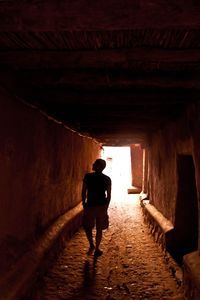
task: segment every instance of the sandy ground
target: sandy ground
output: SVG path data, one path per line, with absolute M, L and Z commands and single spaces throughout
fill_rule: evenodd
M 149 299 L 155 300 L 178 299 L 182 299 L 180 288 L 170 272 L 169 267 L 164 260 L 163 253 L 150 234 L 147 226 L 143 222 L 143 218 L 141 208 L 139 202 L 139 195 L 122 195 L 116 194 L 112 200 L 109 210 L 110 224 L 109 229 L 104 232 L 101 248 L 103 251 L 103 255 L 95 259 L 93 254 L 87 255 L 88 243 L 84 233 L 83 229 L 76 233 L 71 240 L 66 243 L 66 247 L 57 259 L 55 263 L 45 276 L 35 291 L 34 300 L 47 300 L 68 299 L 79 300 L 83 299 L 92 300 L 101 300 L 110 299 L 114 300 L 133 299 L 140 299 L 144 300 Z

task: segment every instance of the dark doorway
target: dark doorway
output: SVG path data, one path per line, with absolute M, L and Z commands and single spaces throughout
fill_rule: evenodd
M 176 259 L 180 264 L 184 255 L 198 249 L 198 204 L 196 187 L 195 176 L 195 171 L 194 164 L 192 156 L 188 155 L 178 155 L 177 158 L 178 186 L 176 206 L 175 219 L 173 246 L 173 253 Z

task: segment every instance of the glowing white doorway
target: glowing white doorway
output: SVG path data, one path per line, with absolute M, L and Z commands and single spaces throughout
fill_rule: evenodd
M 119 199 L 126 194 L 128 194 L 128 189 L 131 185 L 132 180 L 131 171 L 131 164 L 130 147 L 110 147 L 106 146 L 105 148 L 104 146 L 101 155 L 101 157 L 106 160 L 107 165 L 103 173 L 111 177 L 112 183 L 112 198 Z

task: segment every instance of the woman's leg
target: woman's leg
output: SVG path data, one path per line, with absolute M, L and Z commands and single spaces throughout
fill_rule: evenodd
M 101 229 L 97 229 L 96 232 L 96 250 L 98 250 L 102 239 L 102 230 Z
M 90 246 L 90 248 L 94 248 L 93 239 L 92 228 L 86 228 L 85 230 L 87 238 L 89 242 Z

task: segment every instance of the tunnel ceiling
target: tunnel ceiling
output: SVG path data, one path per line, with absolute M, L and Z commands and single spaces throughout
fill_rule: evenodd
M 4 0 L 0 2 L 0 75 L 1 85 L 19 98 L 25 100 L 76 131 L 93 137 L 103 144 L 108 145 L 127 145 L 133 143 L 144 143 L 149 142 L 151 135 L 171 121 L 175 121 L 191 102 L 198 101 L 200 84 L 200 6 L 197 1 L 187 0 L 183 1 L 161 0 L 144 1 L 140 0 L 106 1 L 63 1 Z

